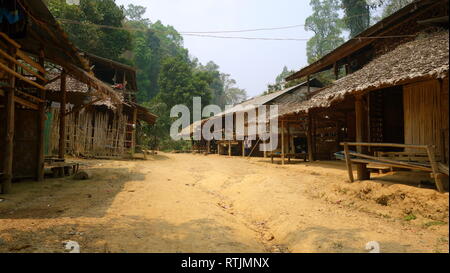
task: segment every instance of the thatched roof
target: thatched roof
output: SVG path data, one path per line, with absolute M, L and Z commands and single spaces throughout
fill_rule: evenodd
M 306 111 L 312 108 L 328 107 L 334 102 L 343 100 L 344 96 L 361 92 L 398 85 L 416 79 L 439 78 L 443 78 L 448 75 L 449 65 L 449 31 L 441 31 L 428 34 L 422 33 L 414 40 L 400 45 L 393 50 L 371 61 L 359 70 L 336 81 L 330 86 L 326 88 L 314 95 L 308 100 L 294 107 L 288 112 L 283 114 Z
M 335 64 L 347 58 L 359 50 L 366 48 L 379 40 L 377 39 L 368 39 L 368 37 L 392 36 L 410 34 L 412 35 L 429 27 L 427 24 L 420 24 L 419 18 L 423 20 L 431 19 L 439 9 L 444 9 L 448 7 L 448 0 L 416 0 L 387 17 L 381 20 L 338 47 L 315 62 L 310 64 L 285 79 L 288 81 L 314 74 L 327 70 L 332 69 Z M 398 42 L 398 38 L 392 38 L 392 43 Z
M 106 84 L 107 83 L 102 83 L 104 89 L 108 89 L 108 93 L 112 96 L 105 96 L 105 92 L 98 92 L 93 88 L 89 89 L 88 85 L 76 79 L 70 75 L 66 75 L 66 88 L 67 92 L 74 92 L 78 93 L 83 94 L 87 97 L 93 96 L 103 99 L 99 101 L 92 104 L 94 105 L 101 106 L 106 106 L 112 109 L 116 107 L 113 105 L 123 104 L 124 102 L 123 96 L 117 92 L 111 87 Z M 60 92 L 61 79 L 58 79 L 46 85 L 47 90 L 53 92 Z M 60 73 L 49 73 L 51 79 L 52 78 L 57 77 Z
M 182 129 L 179 135 L 183 136 L 187 136 L 191 135 L 196 131 L 200 130 L 203 125 L 207 120 L 221 118 L 227 114 L 243 112 L 247 110 L 253 109 L 259 106 L 264 105 L 270 104 L 275 100 L 284 96 L 295 92 L 302 87 L 306 88 L 307 83 L 306 81 L 291 87 L 265 95 L 258 96 L 247 100 L 240 103 L 214 116 L 198 121 L 197 121 Z M 309 81 L 315 85 L 322 85 L 317 79 L 312 79 Z M 311 87 L 312 91 L 313 90 L 318 88 Z

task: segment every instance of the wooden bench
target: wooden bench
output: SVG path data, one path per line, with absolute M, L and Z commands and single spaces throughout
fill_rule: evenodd
M 45 169 L 50 169 L 52 174 L 55 178 L 59 177 L 63 177 L 67 175 L 67 176 L 75 174 L 79 171 L 79 163 L 73 162 L 55 162 L 53 163 L 46 163 L 44 166 Z
M 286 153 L 284 157 L 288 159 L 288 162 L 290 162 L 291 158 L 300 158 L 304 160 L 306 163 L 308 155 L 307 153 Z M 274 159 L 275 157 L 280 158 L 282 157 L 281 153 L 271 153 L 267 155 L 271 158 L 271 163 L 274 163 Z
M 340 144 L 344 146 L 345 159 L 350 182 L 354 181 L 352 170 L 352 164 L 361 164 L 365 165 L 372 164 L 394 168 L 417 170 L 421 171 L 430 172 L 435 181 L 436 187 L 440 192 L 444 192 L 444 186 L 442 182 L 442 178 L 444 175 L 448 175 L 448 166 L 439 163 L 435 151 L 435 146 L 431 145 L 402 144 L 392 143 L 369 143 L 357 142 L 349 143 L 345 142 Z M 400 148 L 411 150 L 421 150 L 425 152 L 376 152 L 374 156 L 356 152 L 352 152 L 349 150 L 349 146 L 353 146 L 383 148 L 389 147 Z

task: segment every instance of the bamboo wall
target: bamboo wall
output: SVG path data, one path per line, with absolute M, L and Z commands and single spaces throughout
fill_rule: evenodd
M 121 157 L 125 156 L 129 151 L 125 147 L 126 128 L 128 121 L 127 116 L 120 113 L 114 113 L 111 111 L 96 111 L 94 107 L 94 110 L 89 110 L 78 113 L 73 113 L 66 117 L 66 154 L 70 154 L 76 156 L 93 157 L 98 158 Z M 59 129 L 59 108 L 52 108 L 53 117 L 51 132 L 50 150 L 53 155 L 58 155 Z
M 436 145 L 436 153 L 442 153 L 444 145 L 448 148 L 448 99 L 444 99 L 446 95 L 448 98 L 448 90 L 444 90 L 441 82 L 437 80 L 430 80 L 406 85 L 403 87 L 404 117 L 404 122 L 405 144 L 429 144 Z M 443 140 L 443 134 L 447 135 Z M 448 157 L 448 149 L 447 151 L 447 159 Z

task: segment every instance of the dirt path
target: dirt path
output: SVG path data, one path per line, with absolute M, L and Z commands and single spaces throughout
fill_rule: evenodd
M 345 183 L 346 173 L 341 163 L 303 163 L 285 166 L 268 164 L 267 160 L 220 157 L 216 155 L 160 154 L 147 161 L 84 161 L 94 175 L 92 180 L 76 181 L 69 178 L 48 180 L 44 183 L 26 182 L 15 184 L 13 194 L 0 196 L 4 201 L 0 202 L 0 252 L 63 252 L 63 241 L 74 240 L 80 244 L 82 252 L 366 252 L 365 246 L 368 241 L 379 241 L 382 252 L 448 252 L 448 194 L 440 194 L 430 190 L 401 185 L 385 185 L 375 182 L 352 184 Z

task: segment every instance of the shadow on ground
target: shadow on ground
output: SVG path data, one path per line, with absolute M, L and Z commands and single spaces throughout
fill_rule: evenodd
M 45 229 L 21 230 L 11 229 L 3 231 L 0 235 L 0 252 L 37 252 L 41 253 L 56 252 L 65 252 L 63 242 L 70 240 L 77 242 L 80 246 L 81 252 L 88 253 L 123 252 L 133 253 L 140 252 L 152 253 L 163 252 L 175 253 L 188 252 L 255 252 L 262 248 L 257 243 L 250 240 L 251 245 L 240 242 L 235 238 L 235 233 L 230 227 L 224 226 L 210 219 L 199 219 L 177 225 L 158 219 L 152 219 L 144 220 L 138 217 L 129 216 L 121 219 L 115 219 L 95 225 L 76 224 L 72 225 L 56 225 Z
M 3 200 L 0 204 L 0 219 L 34 219 L 68 217 L 103 217 L 113 201 L 115 197 L 123 188 L 124 184 L 130 181 L 145 181 L 145 175 L 139 172 L 131 171 L 127 168 L 88 168 L 92 176 L 89 180 L 75 180 L 71 177 L 47 179 L 43 182 L 38 182 L 32 181 L 26 182 L 14 183 L 12 193 L 0 196 Z

